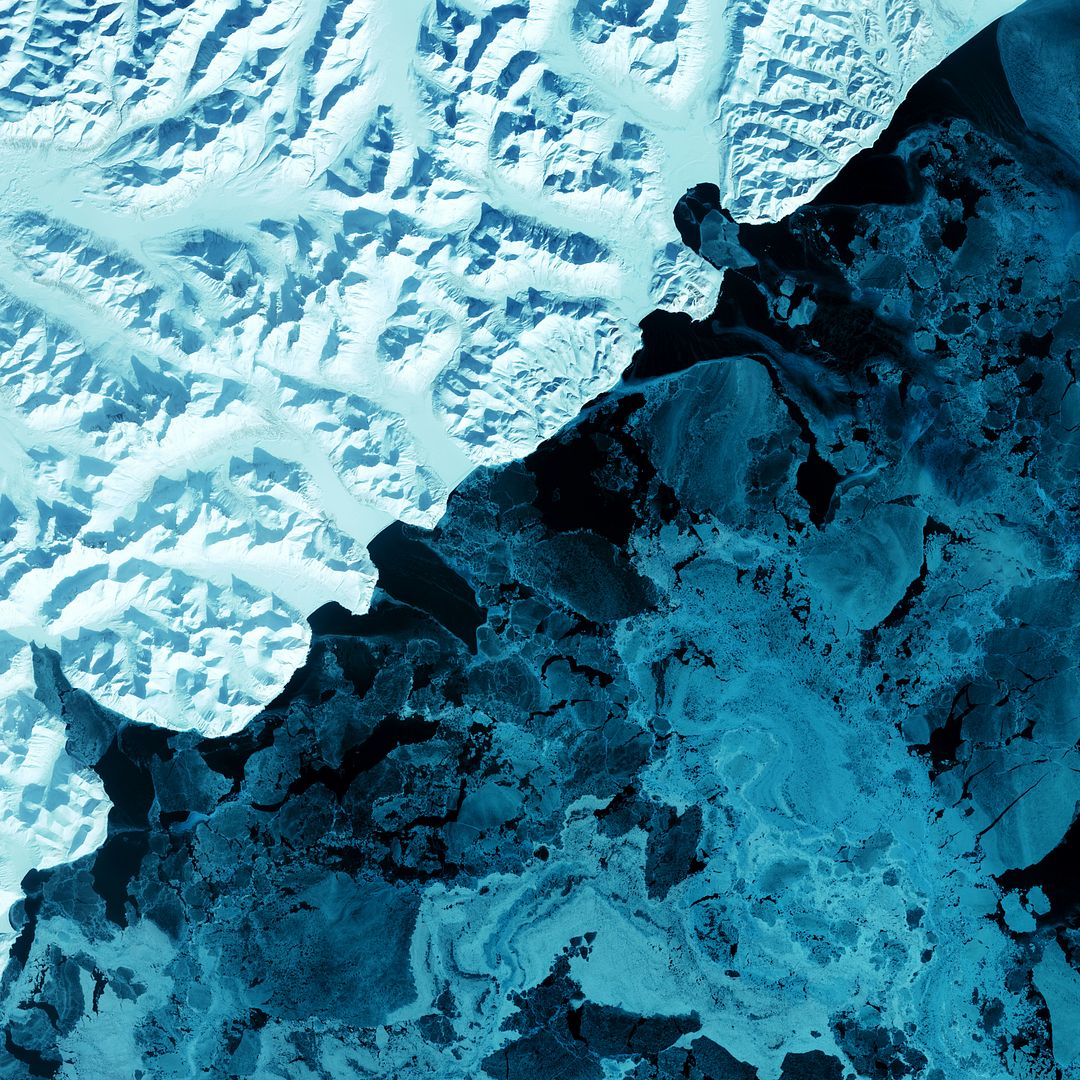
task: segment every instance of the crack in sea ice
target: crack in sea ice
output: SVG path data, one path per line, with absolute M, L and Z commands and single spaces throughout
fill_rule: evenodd
M 522 462 L 478 471 L 462 485 L 434 530 L 399 525 L 373 550 L 381 584 L 366 615 L 329 607 L 315 614 L 309 660 L 270 707 L 239 734 L 146 733 L 69 687 L 55 658 L 41 653 L 35 683 L 67 723 L 70 753 L 98 770 L 115 804 L 101 852 L 27 878 L 4 994 L 6 1044 L 35 1074 L 87 1079 L 104 1075 L 354 1077 L 809 1080 L 1069 1076 L 1079 908 L 1072 868 L 1076 848 L 1076 438 L 1077 271 L 1074 168 L 962 76 L 975 68 L 994 78 L 995 38 L 988 34 L 921 86 L 879 144 L 813 204 L 776 226 L 735 226 L 707 186 L 690 192 L 676 214 L 690 245 L 735 266 L 709 319 L 652 318 L 625 380 Z M 799 479 L 814 452 L 832 470 L 829 490 Z

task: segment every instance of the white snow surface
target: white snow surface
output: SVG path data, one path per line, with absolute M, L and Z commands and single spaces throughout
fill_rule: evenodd
M 277 693 L 307 654 L 309 612 L 330 600 L 362 611 L 375 583 L 364 545 L 391 520 L 433 525 L 450 491 L 473 467 L 523 456 L 615 381 L 636 348 L 638 320 L 658 306 L 707 314 L 719 275 L 680 244 L 671 210 L 689 185 L 714 180 L 739 219 L 774 220 L 811 198 L 859 148 L 871 144 L 913 81 L 1016 0 L 545 0 L 501 5 L 413 0 L 202 0 L 133 4 L 109 0 L 8 0 L 0 14 L 0 905 L 16 896 L 25 870 L 79 857 L 101 842 L 108 803 L 99 781 L 67 757 L 62 716 L 34 686 L 30 643 L 55 650 L 70 683 L 132 720 L 219 735 L 238 730 Z

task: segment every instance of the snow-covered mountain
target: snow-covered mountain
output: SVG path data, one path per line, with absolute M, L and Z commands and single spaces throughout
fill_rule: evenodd
M 330 600 L 362 610 L 375 582 L 364 545 L 391 520 L 433 524 L 453 487 L 475 466 L 524 455 L 618 377 L 636 346 L 638 320 L 655 307 L 710 311 L 718 274 L 679 243 L 670 213 L 688 185 L 718 179 L 728 207 L 745 220 L 773 219 L 809 198 L 862 146 L 870 144 L 914 79 L 1016 0 L 845 0 L 829 5 L 780 0 L 484 4 L 399 0 L 182 0 L 169 4 L 60 0 L 10 4 L 0 18 L 0 687 L 3 698 L 0 773 L 0 906 L 15 896 L 24 870 L 78 856 L 99 842 L 107 799 L 64 750 L 62 704 L 37 690 L 32 645 L 55 650 L 70 684 L 130 719 L 218 735 L 242 727 L 282 686 L 307 653 L 307 613 Z

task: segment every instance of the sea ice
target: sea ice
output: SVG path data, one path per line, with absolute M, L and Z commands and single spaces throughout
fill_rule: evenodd
M 492 5 L 406 0 L 200 0 L 184 5 L 71 3 L 10 6 L 0 29 L 0 624 L 7 636 L 0 788 L 19 802 L 20 841 L 0 851 L 0 881 L 9 889 L 27 864 L 76 857 L 100 837 L 107 800 L 62 749 L 60 708 L 32 697 L 31 644 L 55 650 L 71 685 L 132 720 L 217 735 L 240 729 L 278 692 L 308 651 L 307 613 L 330 600 L 360 611 L 374 586 L 365 544 L 392 520 L 432 525 L 453 488 L 473 467 L 523 456 L 617 378 L 636 346 L 638 320 L 658 306 L 705 314 L 715 298 L 719 274 L 680 244 L 670 214 L 689 185 L 718 177 L 728 205 L 745 220 L 776 218 L 808 198 L 881 129 L 913 80 L 1014 1 L 852 0 L 826 8 L 789 0 L 679 0 L 628 9 L 595 1 Z

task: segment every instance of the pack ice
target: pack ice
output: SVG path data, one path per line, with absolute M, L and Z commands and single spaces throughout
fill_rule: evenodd
M 637 321 L 657 306 L 708 313 L 718 284 L 714 271 L 678 243 L 670 212 L 687 186 L 715 179 L 736 217 L 772 220 L 810 198 L 860 147 L 870 144 L 917 77 L 1016 0 L 632 0 L 550 0 L 502 5 L 404 0 L 215 0 L 135 5 L 99 0 L 12 1 L 0 17 L 0 786 L 0 906 L 7 909 L 26 870 L 80 857 L 101 842 L 108 802 L 98 780 L 65 752 L 64 701 L 34 678 L 45 648 L 54 651 L 71 686 L 132 720 L 217 735 L 241 728 L 282 686 L 308 650 L 307 613 L 330 600 L 362 610 L 375 583 L 364 545 L 391 520 L 433 524 L 453 487 L 474 467 L 525 454 L 615 380 L 635 349 Z

